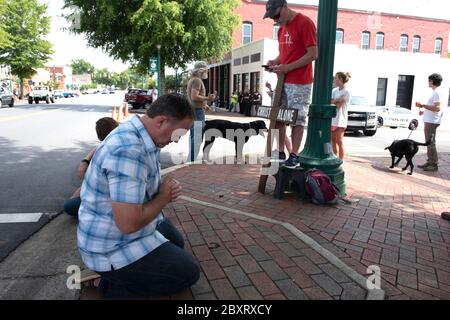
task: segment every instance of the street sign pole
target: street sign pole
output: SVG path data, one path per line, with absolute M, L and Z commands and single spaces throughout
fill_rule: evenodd
M 161 93 L 161 67 L 160 62 L 161 58 L 160 53 L 161 45 L 159 44 L 156 46 L 158 51 L 157 62 L 157 82 L 158 98 L 160 97 Z

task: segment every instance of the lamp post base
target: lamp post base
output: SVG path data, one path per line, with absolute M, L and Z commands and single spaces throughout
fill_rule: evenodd
M 316 168 L 322 171 L 329 176 L 331 181 L 339 188 L 341 197 L 345 196 L 346 190 L 345 179 L 345 174 L 342 167 L 342 160 L 335 156 L 332 149 L 331 140 L 331 120 L 336 114 L 336 105 L 317 105 L 311 104 L 309 111 L 309 118 L 306 143 L 304 148 L 299 157 L 301 166 L 307 169 Z

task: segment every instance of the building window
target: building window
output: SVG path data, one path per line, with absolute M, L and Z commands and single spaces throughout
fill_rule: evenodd
M 245 22 L 243 23 L 242 32 L 242 44 L 244 45 L 252 42 L 252 23 L 250 22 Z
M 238 74 L 234 74 L 233 77 L 233 92 L 237 92 L 239 89 L 239 76 Z
M 384 33 L 380 32 L 379 31 L 376 35 L 376 49 L 379 50 L 383 50 L 384 48 Z
M 245 64 L 249 64 L 249 60 L 250 60 L 249 56 L 246 56 L 242 58 L 242 64 L 244 65 Z
M 240 92 L 245 92 L 246 87 L 247 88 L 250 89 L 249 86 L 249 73 L 243 73 L 242 76 L 242 81 L 241 83 L 242 87 L 242 91 Z
M 339 29 L 336 30 L 336 44 L 343 44 L 344 42 L 344 30 L 339 28 Z
M 437 38 L 435 41 L 435 51 L 434 49 L 435 54 L 441 54 L 442 52 L 442 38 Z
M 241 65 L 241 58 L 238 58 L 234 59 L 234 63 L 233 61 L 234 66 L 238 66 Z
M 369 49 L 370 47 L 370 33 L 371 32 L 365 31 L 363 32 L 362 33 L 362 49 Z
M 403 34 L 402 36 L 401 34 L 400 41 L 400 51 L 403 52 L 407 52 L 408 48 L 408 35 Z
M 376 103 L 377 106 L 385 106 L 386 102 L 387 83 L 388 79 L 386 78 L 378 78 L 377 92 Z
M 260 81 L 260 72 L 254 72 L 250 74 L 250 92 L 254 92 L 255 90 L 255 89 L 259 91 Z
M 273 38 L 274 40 L 278 40 L 278 33 L 280 26 L 278 25 L 274 25 L 273 28 Z
M 253 62 L 257 62 L 261 60 L 261 53 L 256 53 L 258 54 L 252 54 L 250 59 L 251 59 L 252 64 Z
M 420 42 L 421 40 L 420 36 L 414 36 L 413 39 L 413 53 L 421 52 L 420 51 Z

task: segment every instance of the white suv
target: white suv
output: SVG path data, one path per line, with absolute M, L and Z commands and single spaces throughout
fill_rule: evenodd
M 370 106 L 366 98 L 361 96 L 351 96 L 350 101 L 348 107 L 348 124 L 346 130 L 351 131 L 357 131 L 362 130 L 365 136 L 374 136 L 377 130 L 377 113 L 375 108 Z
M 33 88 L 28 97 L 28 103 L 32 105 L 33 101 L 38 105 L 39 101 L 45 101 L 48 105 L 50 102 L 55 103 L 53 93 L 49 88 L 50 87 L 43 86 L 39 86 Z

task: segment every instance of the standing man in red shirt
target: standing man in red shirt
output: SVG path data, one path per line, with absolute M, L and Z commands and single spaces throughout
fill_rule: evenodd
M 311 102 L 311 96 L 313 77 L 312 62 L 318 58 L 317 35 L 316 28 L 312 20 L 306 16 L 289 8 L 286 0 L 268 0 L 266 6 L 266 12 L 263 18 L 269 18 L 274 20 L 274 22 L 280 25 L 278 33 L 279 53 L 278 57 L 272 60 L 268 61 L 270 71 L 280 74 L 285 74 L 285 81 L 281 101 L 281 107 L 288 108 L 294 108 L 298 110 L 298 114 L 296 123 L 292 125 L 292 151 L 285 163 L 286 167 L 294 167 L 300 164 L 298 155 L 308 114 L 309 106 Z M 285 141 L 286 131 L 286 126 L 282 123 L 277 123 L 275 128 L 279 130 L 279 141 Z M 283 158 L 284 153 L 280 152 L 280 158 Z

